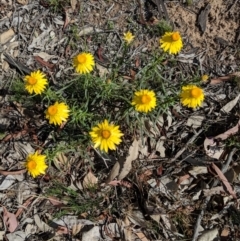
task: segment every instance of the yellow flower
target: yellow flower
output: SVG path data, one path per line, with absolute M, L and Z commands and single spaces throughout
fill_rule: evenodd
M 46 86 L 48 83 L 47 78 L 46 80 L 45 74 L 38 70 L 39 71 L 31 72 L 30 75 L 26 75 L 24 78 L 25 84 L 25 88 L 30 94 L 34 93 L 36 94 L 40 94 L 45 90 Z
M 49 123 L 52 124 L 56 125 L 60 125 L 68 119 L 70 110 L 69 111 L 69 107 L 64 103 L 60 103 L 56 102 L 55 104 L 48 107 L 45 113 L 46 114 L 46 118 L 49 119 Z
M 39 175 L 41 174 L 45 174 L 45 171 L 47 168 L 48 167 L 45 162 L 46 156 L 44 155 L 40 155 L 36 152 L 33 154 L 29 154 L 26 160 L 25 165 L 26 168 L 29 174 L 33 176 L 34 178 Z
M 139 90 L 141 91 L 136 91 L 134 94 L 134 96 L 131 104 L 134 105 L 135 105 L 135 109 L 140 112 L 146 112 L 146 113 L 150 111 L 156 107 L 156 99 L 155 94 L 153 91 L 149 90 Z
M 206 81 L 210 78 L 209 77 L 208 75 L 203 75 L 201 78 L 202 82 L 208 82 Z
M 100 146 L 100 150 L 105 150 L 103 151 L 108 152 L 108 149 L 115 150 L 117 145 L 121 143 L 121 136 L 123 136 L 123 133 L 119 130 L 119 126 L 116 126 L 112 124 L 109 124 L 107 120 L 105 118 L 104 122 L 98 124 L 97 126 L 93 127 L 91 132 L 89 133 L 91 137 L 93 144 L 94 142 L 94 147 L 96 148 Z
M 182 39 L 179 33 L 180 32 L 166 32 L 162 38 L 160 40 L 160 46 L 164 51 L 165 52 L 169 52 L 171 54 L 177 54 L 181 50 L 183 46 Z
M 125 33 L 124 34 L 124 38 L 123 39 L 127 42 L 125 43 L 130 44 L 133 40 L 135 36 L 129 31 Z
M 81 73 L 79 74 L 83 74 L 90 73 L 92 71 L 95 64 L 93 55 L 90 53 L 82 52 L 73 58 L 73 64 L 75 68 L 76 72 Z
M 181 101 L 182 105 L 193 108 L 196 108 L 197 106 L 201 106 L 202 103 L 204 99 L 204 93 L 202 89 L 194 85 L 187 85 L 182 87 L 182 91 L 180 97 L 181 97 Z

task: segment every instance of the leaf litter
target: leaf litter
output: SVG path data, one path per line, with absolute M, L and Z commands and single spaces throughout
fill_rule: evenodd
M 227 174 L 220 170 L 231 156 L 229 167 L 237 171 L 239 152 L 235 152 L 233 157 L 225 142 L 239 135 L 239 89 L 236 93 L 236 56 L 231 59 L 227 57 L 232 55 L 232 50 L 226 47 L 223 55 L 209 58 L 204 49 L 200 48 L 201 54 L 188 45 L 189 51 L 178 56 L 178 70 L 188 79 L 188 73 L 194 71 L 196 62 L 199 61 L 201 70 L 211 73 L 210 85 L 206 86 L 206 105 L 194 112 L 178 107 L 153 120 L 145 119 L 146 136 L 137 136 L 141 131 L 136 130 L 136 137 L 130 137 L 124 154 L 120 152 L 117 157 L 107 156 L 105 160 L 108 165 L 103 164 L 100 156 L 91 153 L 91 162 L 70 151 L 60 152 L 53 159 L 49 174 L 36 180 L 30 180 L 21 168 L 20 164 L 36 145 L 41 145 L 42 130 L 38 132 L 40 143 L 36 144 L 31 137 L 31 130 L 24 127 L 29 122 L 21 106 L 15 109 L 8 106 L 9 96 L 5 96 L 1 102 L 2 112 L 9 111 L 2 116 L 10 122 L 5 123 L 6 134 L 1 140 L 1 193 L 2 213 L 5 229 L 1 235 L 11 241 L 26 240 L 28 236 L 40 241 L 43 233 L 46 240 L 67 238 L 69 234 L 77 240 L 98 240 L 103 237 L 107 240 L 133 240 L 137 238 L 141 240 L 182 240 L 194 238 L 194 229 L 203 230 L 198 236 L 199 240 L 211 240 L 219 234 L 224 238 L 236 237 L 238 230 L 234 223 L 239 223 L 239 214 L 229 207 L 237 205 L 231 201 L 232 197 L 238 201 L 238 192 L 239 179 L 228 180 Z M 4 28 L 0 35 L 1 48 L 29 68 L 46 68 L 52 76 L 55 70 L 52 64 L 60 68 L 58 74 L 64 78 L 69 74 L 68 60 L 63 57 L 67 50 L 68 40 L 64 31 L 68 31 L 79 17 L 73 13 L 79 9 L 78 1 L 72 1 L 63 14 L 57 12 L 49 14 L 48 7 L 39 6 L 39 2 L 21 1 L 14 7 L 11 1 L 4 1 L 0 21 L 0 26 Z M 105 29 L 106 24 L 114 23 L 114 31 L 118 33 L 127 28 L 126 23 L 127 14 L 137 8 L 130 3 L 112 3 L 91 1 L 87 3 L 83 1 L 84 13 L 91 26 L 83 24 L 77 29 L 78 41 L 78 48 L 82 48 L 85 43 L 80 40 L 90 41 L 97 36 L 110 35 Z M 173 20 L 172 11 L 178 6 L 188 8 L 190 14 L 201 13 L 201 4 L 206 4 L 206 0 L 189 6 L 167 1 L 166 6 Z M 155 42 L 141 25 L 133 20 L 135 28 L 139 29 L 139 41 L 141 45 L 149 37 L 149 43 Z M 210 197 L 207 212 L 203 213 L 204 218 L 197 228 L 196 218 L 203 205 L 202 199 Z M 225 6 L 216 7 L 214 0 L 208 18 L 206 15 L 206 34 L 209 38 L 209 20 L 217 19 L 213 13 L 214 9 L 218 10 Z M 15 72 L 9 65 L 0 72 L 0 79 L 11 79 Z M 53 180 L 63 184 L 59 194 L 53 193 L 49 194 L 45 191 L 52 185 Z M 111 61 L 119 49 L 108 42 L 106 57 Z M 149 10 L 157 18 L 159 13 L 151 6 L 141 4 L 144 16 Z M 138 66 L 134 66 L 129 82 L 136 80 Z M 108 77 L 109 69 L 101 66 L 99 75 Z M 68 211 L 72 204 L 78 208 L 78 215 L 73 215 L 75 211 Z M 215 50 L 209 44 L 210 52 L 216 52 L 221 48 L 214 44 Z M 198 37 L 191 36 L 188 41 L 197 44 Z M 220 180 L 220 184 L 216 186 L 211 185 L 212 180 Z M 186 17 L 186 11 L 181 10 L 183 22 Z M 233 17 L 234 9 L 229 8 L 229 14 Z M 227 0 L 225 8 L 230 7 L 231 3 Z M 59 218 L 54 218 L 61 212 L 65 213 Z M 97 22 L 99 16 L 105 16 Z M 1 80 L 1 89 L 5 86 Z M 20 116 L 23 122 L 18 124 Z M 92 45 L 90 50 L 97 50 Z M 226 73 L 230 68 L 233 73 Z M 27 139 L 28 145 L 22 144 Z M 74 54 L 70 48 L 70 56 Z M 1 56 L 1 66 L 4 61 Z M 214 76 L 217 71 L 220 76 Z M 42 126 L 42 122 L 35 125 Z M 17 48 L 21 54 L 16 53 Z M 210 170 L 211 166 L 216 171 Z M 73 199 L 77 202 L 71 203 Z

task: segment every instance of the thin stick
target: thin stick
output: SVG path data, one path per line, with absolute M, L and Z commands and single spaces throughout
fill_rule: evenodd
M 206 197 L 204 202 L 203 207 L 197 219 L 197 221 L 194 229 L 194 233 L 192 241 L 196 241 L 198 237 L 199 233 L 199 229 L 201 222 L 202 219 L 208 203 L 210 201 L 211 197 L 212 196 L 207 196 L 209 197 Z M 221 170 L 224 174 L 226 172 L 232 160 L 232 158 L 237 149 L 238 148 L 233 148 L 231 152 L 229 154 L 226 162 L 223 166 Z M 219 181 L 219 179 L 216 179 L 213 184 L 211 188 L 212 188 L 218 185 Z
M 196 138 L 202 133 L 203 129 L 201 129 L 191 138 L 190 139 L 184 147 L 179 151 L 177 153 L 174 158 L 170 159 L 168 163 L 171 163 L 177 160 L 185 151 L 188 147 L 188 145 L 195 141 Z

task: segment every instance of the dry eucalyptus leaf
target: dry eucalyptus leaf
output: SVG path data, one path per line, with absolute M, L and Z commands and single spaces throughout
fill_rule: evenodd
M 204 142 L 204 147 L 207 155 L 213 158 L 219 159 L 224 150 L 224 146 L 217 144 L 216 140 L 221 140 L 219 141 L 225 140 L 229 137 L 238 133 L 240 125 L 240 119 L 239 122 L 232 128 L 231 128 L 225 132 L 216 136 L 212 138 L 206 138 Z
M 137 232 L 135 233 L 141 241 L 149 241 L 149 239 L 147 239 L 147 237 L 141 232 Z
M 13 233 L 6 234 L 7 239 L 10 241 L 25 241 L 27 237 L 25 233 L 26 232 L 21 231 L 17 231 Z
M 44 61 L 48 61 L 52 58 L 55 58 L 59 56 L 54 55 L 50 55 L 44 52 L 39 52 L 37 53 L 33 53 L 33 56 L 38 56 L 44 60 Z
M 28 223 L 25 229 L 25 232 L 26 236 L 30 236 L 31 234 L 35 234 L 37 231 L 37 226 L 32 224 Z
M 202 123 L 205 118 L 204 116 L 192 116 L 188 118 L 186 125 L 191 127 L 195 129 L 201 127 Z
M 123 163 L 123 167 L 120 171 L 118 178 L 118 180 L 120 180 L 127 176 L 127 175 L 130 171 L 132 167 L 132 161 L 136 160 L 138 156 L 139 144 L 137 140 L 135 139 L 129 149 L 129 152 L 127 157 L 125 163 Z
M 11 232 L 11 233 L 15 231 L 18 225 L 18 222 L 16 217 L 15 214 L 8 212 L 8 211 L 4 206 L 3 209 L 3 220 L 9 232 Z
M 53 228 L 51 227 L 41 220 L 38 214 L 35 214 L 34 216 L 34 220 L 37 226 L 40 230 L 44 232 L 48 232 L 49 230 L 49 232 L 53 231 Z
M 204 174 L 208 173 L 207 167 L 205 166 L 195 166 L 192 168 L 193 169 L 189 171 L 190 174 L 196 178 L 198 177 L 196 176 L 200 174 Z
M 0 189 L 1 191 L 4 190 L 8 189 L 15 181 L 16 180 L 14 176 L 10 175 L 6 175 L 8 176 L 2 176 L 1 179 Z
M 118 180 L 120 180 L 127 176 L 127 175 L 130 171 L 132 167 L 132 161 L 136 160 L 138 156 L 139 146 L 139 142 L 135 139 L 129 149 L 129 151 L 126 161 L 124 157 L 120 157 L 113 167 L 107 179 L 106 183 L 108 183 L 118 176 Z
M 59 225 L 63 226 L 66 225 L 71 229 L 72 229 L 73 225 L 79 224 L 86 225 L 91 225 L 95 224 L 91 221 L 84 219 L 78 219 L 78 216 L 66 215 L 64 216 L 62 216 L 59 220 L 55 219 L 53 221 Z
M 82 36 L 90 34 L 104 32 L 102 29 L 97 28 L 90 26 L 86 26 L 79 32 L 79 36 Z
M 100 228 L 97 226 L 94 227 L 88 231 L 83 233 L 82 236 L 82 241 L 97 241 L 101 240 L 102 233 L 100 233 Z M 109 239 L 104 239 L 107 240 Z
M 212 167 L 215 171 L 219 177 L 220 180 L 226 188 L 229 193 L 230 194 L 234 197 L 233 198 L 237 199 L 236 193 L 235 193 L 230 184 L 223 173 L 222 172 L 213 162 L 211 166 L 212 166 Z
M 92 187 L 98 183 L 98 178 L 93 174 L 91 170 L 90 170 L 84 178 L 83 181 L 83 187 L 86 188 Z
M 72 10 L 74 11 L 76 9 L 77 1 L 78 0 L 70 0 Z
M 166 139 L 166 137 L 162 136 L 158 141 L 156 145 L 156 151 L 157 151 L 160 153 L 160 157 L 164 158 L 165 156 L 165 152 L 166 148 L 164 147 L 164 143 Z
M 66 171 L 70 168 L 70 164 L 67 157 L 66 156 L 62 151 L 61 153 L 57 153 L 53 160 L 53 162 L 56 167 L 59 171 Z
M 96 63 L 96 67 L 99 72 L 99 76 L 101 77 L 105 77 L 109 72 L 110 71 L 106 68 Z
M 234 99 L 226 104 L 226 105 L 222 107 L 220 111 L 224 112 L 225 113 L 229 113 L 234 107 L 238 102 L 240 97 L 240 94 L 239 94 L 234 98 L 236 99 Z
M 213 229 L 202 232 L 204 233 L 199 237 L 198 241 L 213 241 L 218 235 L 218 229 L 216 228 Z
M 28 4 L 28 0 L 17 0 L 18 3 L 23 5 L 27 5 Z
M 220 193 L 225 192 L 222 186 L 216 186 L 218 187 L 214 187 L 210 189 L 203 189 L 204 196 L 207 196 L 205 197 L 214 195 L 218 194 L 222 194 Z
M 0 44 L 4 44 L 8 42 L 8 41 L 12 39 L 12 38 L 15 34 L 13 30 L 14 29 L 10 29 L 6 31 L 1 34 L 0 35 Z

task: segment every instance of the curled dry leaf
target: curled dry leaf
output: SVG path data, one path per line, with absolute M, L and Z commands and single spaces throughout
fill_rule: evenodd
M 233 198 L 237 199 L 236 193 L 235 193 L 230 184 L 223 173 L 222 172 L 213 162 L 211 166 L 212 166 L 212 167 L 215 171 L 219 177 L 221 181 L 224 185 L 229 193 L 233 196 Z
M 11 232 L 11 233 L 15 231 L 18 225 L 18 222 L 15 214 L 8 212 L 8 211 L 4 206 L 3 208 L 3 220 L 9 232 Z

